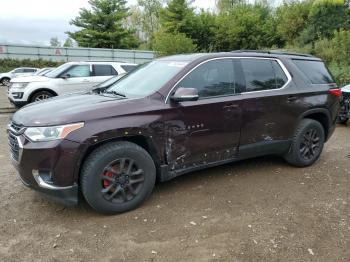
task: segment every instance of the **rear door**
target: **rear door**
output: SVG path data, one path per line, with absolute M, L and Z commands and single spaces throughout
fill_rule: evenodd
M 295 125 L 297 120 L 294 113 L 297 106 L 294 95 L 295 90 L 291 81 L 291 76 L 282 63 L 282 62 L 276 59 L 262 58 L 240 58 L 243 73 L 245 80 L 245 88 L 242 94 L 242 124 L 240 148 L 241 157 L 263 154 L 272 152 L 275 145 L 279 147 L 282 146 L 283 142 L 291 137 L 294 132 Z M 259 150 L 255 147 L 259 145 Z M 288 142 L 285 146 L 288 147 Z
M 192 102 L 171 103 L 171 118 L 166 123 L 166 158 L 171 168 L 179 170 L 194 167 L 192 166 L 207 164 L 214 162 L 235 158 L 237 154 L 240 136 L 241 115 L 239 75 L 235 74 L 235 70 L 238 62 L 230 58 L 224 58 L 205 62 L 196 68 L 177 84 L 177 87 L 188 88 L 197 88 L 199 95 L 199 100 Z

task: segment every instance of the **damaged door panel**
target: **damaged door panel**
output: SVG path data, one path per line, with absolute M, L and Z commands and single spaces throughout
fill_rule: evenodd
M 178 83 L 177 87 L 188 88 L 197 88 L 199 96 L 199 101 L 171 102 L 172 117 L 165 123 L 166 133 L 166 160 L 171 170 L 182 170 L 223 160 L 231 159 L 237 157 L 240 136 L 241 118 L 241 103 L 238 86 L 240 86 L 238 81 L 235 77 L 235 63 L 233 59 L 217 59 L 219 60 L 210 61 L 200 65 Z

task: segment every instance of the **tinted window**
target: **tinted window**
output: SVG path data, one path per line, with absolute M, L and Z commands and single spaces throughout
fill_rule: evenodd
M 90 66 L 88 65 L 75 65 L 68 69 L 64 74 L 69 74 L 71 78 L 78 77 L 89 77 L 90 75 Z
M 123 69 L 127 72 L 129 72 L 136 68 L 138 66 L 134 65 L 121 65 L 122 69 Z
M 94 65 L 93 68 L 94 72 L 94 76 L 107 76 L 118 75 L 118 74 L 114 68 L 110 65 Z
M 24 69 L 17 69 L 13 72 L 16 73 L 20 73 L 24 72 Z
M 241 59 L 243 72 L 245 77 L 246 83 L 246 92 L 258 91 L 275 89 L 280 88 L 287 82 L 287 78 L 285 74 L 280 66 L 277 61 L 268 59 Z
M 299 60 L 292 60 L 295 64 L 305 76 L 309 78 L 310 81 L 314 84 L 325 84 L 334 83 L 334 81 L 328 70 L 322 61 Z
M 274 70 L 275 78 L 275 88 L 280 88 L 284 86 L 287 83 L 288 79 L 286 75 L 283 70 L 279 64 L 276 60 L 271 60 L 272 65 Z
M 185 88 L 197 88 L 200 98 L 216 96 L 230 95 L 235 93 L 234 68 L 234 63 L 232 59 L 223 59 L 221 60 L 216 60 L 207 62 L 195 69 L 180 82 L 177 86 Z
M 34 69 L 24 69 L 24 72 L 35 72 L 38 70 Z

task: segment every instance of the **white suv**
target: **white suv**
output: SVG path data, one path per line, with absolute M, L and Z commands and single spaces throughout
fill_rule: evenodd
M 11 79 L 22 76 L 29 76 L 35 74 L 38 70 L 37 68 L 23 67 L 19 68 L 17 68 L 12 70 L 12 71 L 5 73 L 0 73 L 0 84 L 7 86 L 9 85 Z
M 111 77 L 112 76 L 127 73 L 133 69 L 138 65 L 130 63 L 101 61 L 101 62 L 88 61 L 86 62 L 71 62 L 64 64 L 50 72 L 44 76 L 33 76 L 22 78 L 13 79 L 11 81 L 8 93 L 8 97 L 11 103 L 18 107 L 22 106 L 29 103 L 46 99 L 54 96 L 82 91 L 89 91 L 95 86 Z

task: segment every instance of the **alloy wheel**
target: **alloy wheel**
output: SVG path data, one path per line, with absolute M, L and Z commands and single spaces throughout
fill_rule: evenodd
M 134 160 L 129 158 L 122 158 L 114 161 L 107 165 L 101 175 L 101 182 L 102 188 L 101 192 L 104 198 L 105 199 L 113 203 L 123 203 L 128 202 L 134 199 L 142 189 L 145 179 L 143 170 L 139 168 Z
M 320 139 L 321 141 L 320 135 L 316 129 L 309 129 L 303 136 L 300 146 L 300 156 L 306 160 L 314 159 L 313 158 L 318 156 L 319 155 L 320 147 Z

